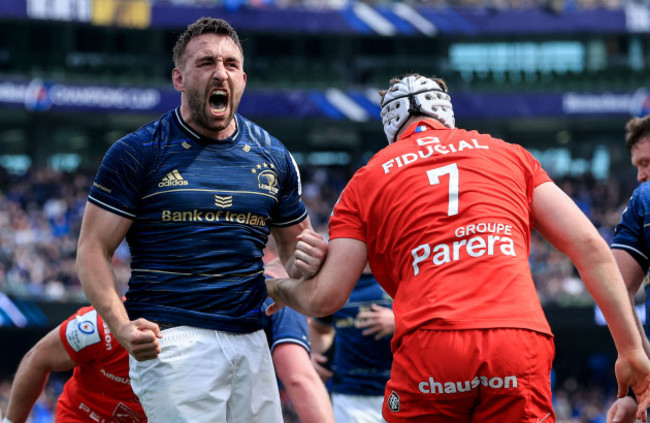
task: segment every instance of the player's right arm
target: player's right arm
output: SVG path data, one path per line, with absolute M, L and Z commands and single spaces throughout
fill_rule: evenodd
M 327 249 L 327 244 L 321 235 L 313 230 L 309 217 L 300 222 L 291 226 L 274 228 L 270 231 L 277 249 L 278 255 L 286 270 L 289 275 L 296 278 L 303 277 L 309 278 L 313 276 L 319 269 L 324 259 Z
M 14 423 L 22 423 L 26 422 L 35 403 L 40 395 L 51 372 L 67 371 L 72 369 L 77 365 L 66 351 L 59 335 L 60 328 L 58 327 L 48 333 L 31 348 L 22 359 L 12 382 L 8 405 L 5 415 L 6 419 Z
M 337 238 L 330 241 L 327 247 L 327 254 L 320 271 L 310 279 L 266 279 L 266 283 L 268 295 L 275 301 L 266 310 L 267 315 L 271 315 L 284 306 L 288 306 L 305 315 L 320 317 L 332 314 L 344 305 L 357 282 L 368 260 L 366 243 L 356 239 L 348 238 Z
M 162 336 L 157 324 L 141 319 L 130 321 L 122 300 L 111 264 L 113 254 L 126 235 L 132 224 L 132 220 L 117 215 L 88 202 L 86 206 L 78 242 L 76 265 L 80 280 L 85 293 L 89 300 L 108 325 L 119 341 L 132 356 L 141 361 L 155 358 L 160 352 L 158 338 Z

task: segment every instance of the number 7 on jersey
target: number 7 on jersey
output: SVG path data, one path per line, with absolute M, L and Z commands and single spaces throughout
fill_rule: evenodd
M 448 216 L 458 215 L 459 182 L 459 174 L 457 164 L 453 163 L 448 165 L 426 171 L 430 185 L 436 185 L 441 183 L 439 177 L 443 175 L 449 174 L 449 193 L 448 212 Z

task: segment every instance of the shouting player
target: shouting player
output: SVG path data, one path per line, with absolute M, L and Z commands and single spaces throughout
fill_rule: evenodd
M 114 143 L 105 155 L 90 191 L 79 237 L 77 267 L 84 292 L 129 354 L 131 383 L 150 422 L 233 421 L 282 423 L 282 417 L 275 375 L 263 327 L 262 303 L 267 298 L 263 273 L 262 252 L 270 233 L 275 239 L 281 260 L 290 275 L 311 277 L 319 268 L 327 247 L 321 236 L 313 231 L 301 194 L 299 171 L 288 150 L 274 137 L 236 112 L 246 84 L 243 50 L 236 32 L 225 20 L 201 17 L 181 34 L 174 48 L 173 86 L 180 92 L 180 106 Z M 131 274 L 124 304 L 121 300 L 110 263 L 111 256 L 125 237 L 132 255 Z

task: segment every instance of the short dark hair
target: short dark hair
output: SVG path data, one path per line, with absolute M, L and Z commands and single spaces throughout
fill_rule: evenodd
M 235 43 L 238 47 L 243 56 L 243 49 L 237 33 L 231 25 L 226 20 L 206 17 L 202 17 L 188 26 L 186 30 L 180 35 L 173 49 L 173 56 L 174 66 L 179 67 L 181 63 L 186 47 L 191 40 L 199 36 L 206 34 L 228 35 Z
M 394 85 L 398 83 L 403 79 L 410 76 L 417 77 L 423 76 L 417 73 L 409 73 L 411 74 L 406 74 L 400 77 L 396 77 L 392 78 L 389 82 L 389 89 L 380 90 L 379 92 L 381 99 L 381 103 L 382 105 L 385 96 Z M 444 80 L 440 78 L 436 77 L 428 77 L 432 80 L 438 84 L 443 90 L 446 94 L 448 91 L 447 85 Z
M 650 115 L 645 115 L 647 116 L 641 118 L 635 117 L 628 121 L 626 125 L 626 134 L 625 138 L 626 142 L 626 150 L 631 151 L 633 147 L 641 141 L 645 139 L 650 140 Z

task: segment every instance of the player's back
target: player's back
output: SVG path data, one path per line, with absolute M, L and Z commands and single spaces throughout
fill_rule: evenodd
M 361 219 L 366 227 L 370 263 L 374 274 L 395 300 L 394 308 L 397 315 L 396 338 L 416 327 L 459 329 L 495 327 L 523 327 L 550 333 L 534 288 L 528 265 L 529 241 L 533 222 L 531 208 L 533 188 L 550 180 L 537 161 L 521 147 L 483 134 L 457 129 L 433 129 L 425 125 L 412 125 L 400 140 L 379 152 L 350 182 L 338 207 L 345 207 L 345 196 L 360 198 Z

